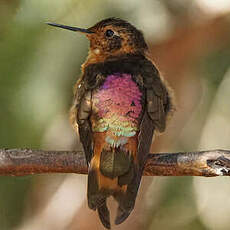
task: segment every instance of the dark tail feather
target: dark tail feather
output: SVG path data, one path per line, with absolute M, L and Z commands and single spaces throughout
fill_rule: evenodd
M 115 199 L 118 201 L 119 205 L 118 210 L 117 208 L 117 213 L 116 217 L 115 222 L 116 225 L 120 224 L 126 220 L 131 213 L 134 207 L 135 203 L 136 195 L 134 194 L 135 192 L 133 194 L 127 189 L 126 193 L 125 194 L 123 193 L 116 194 Z
M 117 217 L 116 215 L 115 223 L 116 225 L 120 224 L 126 220 L 131 213 L 135 205 L 135 202 L 138 190 L 141 181 L 142 175 L 142 171 L 144 171 L 137 168 L 138 167 L 133 167 L 133 177 L 130 183 L 128 184 L 126 193 L 118 193 L 113 197 L 118 201 L 119 205 L 117 212 Z
M 97 209 L 100 219 L 105 228 L 110 229 L 110 214 L 106 204 L 106 200 L 109 194 L 103 192 L 99 190 L 96 177 L 96 171 L 91 169 L 90 168 L 88 175 L 88 204 L 91 209 L 95 210 Z
M 103 204 L 104 200 L 104 196 L 102 196 L 99 192 L 98 184 L 97 182 L 96 175 L 96 171 L 91 169 L 89 169 L 88 176 L 88 188 L 87 193 L 88 201 L 88 205 L 90 209 L 96 210 L 97 208 L 98 207 Z
M 139 142 L 138 149 L 137 159 L 138 165 L 133 164 L 133 172 L 129 171 L 131 176 L 133 174 L 131 182 L 123 179 L 126 177 L 119 179 L 120 185 L 126 184 L 127 183 L 128 185 L 127 190 L 125 194 L 120 193 L 113 197 L 119 202 L 119 207 L 117 212 L 117 216 L 115 220 L 115 224 L 120 224 L 127 219 L 134 207 L 136 198 L 141 180 L 144 167 L 149 151 L 151 145 L 152 139 L 154 132 L 154 125 L 147 112 L 145 112 L 141 125 L 140 131 L 141 129 L 141 131 L 138 137 Z
M 132 210 L 127 211 L 123 210 L 119 207 L 118 206 L 117 215 L 115 220 L 115 224 L 117 225 L 120 224 L 126 220 L 130 214 Z
M 98 207 L 98 214 L 102 223 L 103 224 L 105 228 L 109 229 L 111 228 L 110 223 L 110 214 L 106 204 L 106 200 L 105 200 L 102 206 Z

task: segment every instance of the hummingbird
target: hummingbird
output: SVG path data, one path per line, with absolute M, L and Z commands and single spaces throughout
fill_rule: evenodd
M 118 206 L 115 224 L 120 224 L 127 219 L 134 207 L 137 194 L 146 160 L 150 149 L 153 136 L 157 132 L 164 132 L 168 116 L 173 107 L 170 90 L 157 68 L 149 57 L 148 47 L 141 31 L 128 22 L 118 18 L 107 18 L 86 29 L 53 23 L 46 23 L 52 26 L 82 33 L 89 39 L 90 45 L 88 56 L 86 60 L 82 65 L 82 75 L 75 85 L 73 104 L 70 111 L 70 119 L 74 128 L 79 134 L 88 166 L 88 184 L 87 195 L 89 208 L 98 212 L 99 217 L 105 228 L 110 229 L 110 215 L 106 200 L 111 195 L 118 202 Z

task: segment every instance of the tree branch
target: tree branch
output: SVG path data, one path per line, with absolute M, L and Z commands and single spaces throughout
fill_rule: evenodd
M 87 174 L 87 167 L 83 151 L 48 151 L 25 149 L 0 149 L 0 175 L 22 176 L 26 175 L 46 173 L 70 173 Z M 149 154 L 144 171 L 144 176 L 204 176 L 208 177 L 213 176 L 230 176 L 230 151 L 226 150 L 208 150 L 210 151 L 175 153 L 163 153 Z

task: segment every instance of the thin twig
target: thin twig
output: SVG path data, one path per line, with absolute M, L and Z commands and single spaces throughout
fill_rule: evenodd
M 87 174 L 87 167 L 84 155 L 82 151 L 48 151 L 25 149 L 0 149 L 0 175 L 22 176 L 26 175 L 46 173 L 70 173 Z M 159 153 L 149 154 L 144 171 L 144 175 L 149 176 L 204 176 L 208 177 L 213 176 L 230 176 L 230 151 L 226 150 L 209 150 L 209 151 L 175 153 Z

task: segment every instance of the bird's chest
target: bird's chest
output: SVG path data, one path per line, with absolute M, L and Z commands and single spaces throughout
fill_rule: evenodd
M 129 74 L 117 74 L 108 75 L 104 82 L 98 89 L 94 90 L 92 95 L 93 107 L 93 113 L 91 117 L 92 124 L 92 128 L 94 132 L 102 132 L 106 131 L 110 133 L 110 136 L 119 137 L 130 137 L 135 135 L 139 128 L 140 119 L 142 111 L 142 94 L 137 85 L 132 79 L 132 76 Z

